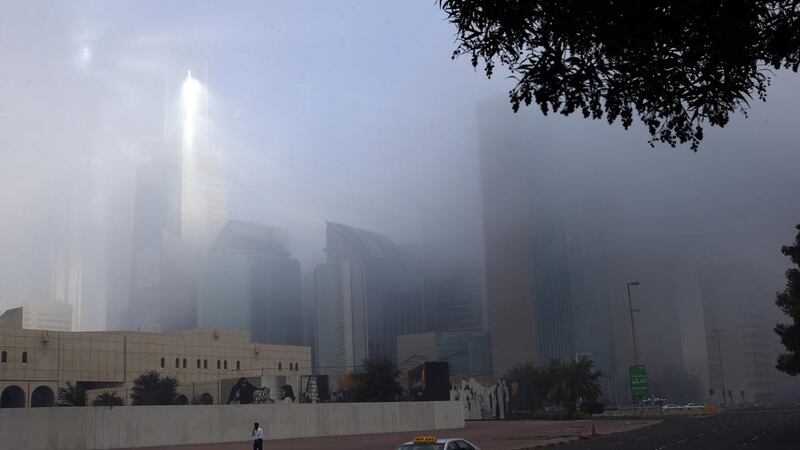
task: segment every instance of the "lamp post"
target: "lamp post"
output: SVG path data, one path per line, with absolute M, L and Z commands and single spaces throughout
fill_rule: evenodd
M 714 327 L 711 332 L 716 335 L 718 347 L 719 360 L 721 376 L 722 391 L 723 407 L 726 407 L 726 393 L 725 388 L 724 369 L 721 348 L 720 337 L 720 333 L 724 332 L 724 330 Z
M 638 286 L 641 284 L 637 281 L 630 281 L 626 283 L 627 295 L 629 306 L 629 310 L 631 327 L 633 347 L 634 357 L 634 365 L 637 366 L 639 365 L 638 360 L 638 350 L 637 346 L 636 337 L 634 317 L 634 312 L 638 312 L 640 310 L 632 308 L 631 291 L 631 286 Z M 643 399 L 639 397 L 639 420 L 643 419 Z
M 634 359 L 634 365 L 638 365 L 638 351 L 637 347 L 635 327 L 634 320 L 634 312 L 638 312 L 640 310 L 632 308 L 631 291 L 631 286 L 639 286 L 640 284 L 638 281 L 626 282 L 628 304 L 629 302 L 629 310 L 631 327 L 633 343 Z

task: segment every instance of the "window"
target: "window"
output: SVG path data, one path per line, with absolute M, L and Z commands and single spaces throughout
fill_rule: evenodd
M 206 369 L 208 368 L 208 363 L 207 359 L 204 359 L 203 362 L 203 368 Z
M 163 368 L 165 367 L 165 358 L 162 357 L 160 361 L 160 367 Z
M 240 370 L 240 361 L 236 361 L 236 370 Z
M 228 370 L 226 369 L 228 369 L 228 364 L 226 359 L 224 362 L 224 369 Z
M 180 368 L 180 359 L 178 358 L 176 358 L 175 363 L 175 369 Z
M 221 361 L 219 360 L 217 360 L 217 369 L 219 370 L 221 367 Z
M 22 363 L 25 364 L 26 364 L 28 359 L 28 355 L 27 352 L 22 352 Z
M 2 351 L 2 352 L 0 355 L 0 362 L 5 363 L 7 362 L 7 353 L 6 351 Z
M 187 360 L 184 358 L 182 362 L 182 366 L 185 370 L 187 367 Z
M 197 369 L 200 369 L 201 367 L 201 360 L 199 359 L 197 359 L 196 366 Z
M 278 370 L 281 371 L 282 369 L 282 364 L 280 361 L 278 364 Z

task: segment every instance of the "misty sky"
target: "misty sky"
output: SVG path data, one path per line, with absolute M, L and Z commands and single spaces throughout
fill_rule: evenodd
M 380 2 L 366 0 L 304 3 L 289 1 L 217 2 L 68 2 L 6 1 L 0 5 L 0 53 L 4 61 L 0 77 L 0 221 L 0 304 L 46 297 L 50 281 L 46 266 L 65 247 L 76 247 L 97 262 L 84 268 L 85 276 L 98 281 L 93 301 L 114 296 L 115 285 L 104 272 L 128 264 L 124 238 L 129 232 L 136 166 L 157 151 L 162 130 L 177 118 L 164 114 L 164 104 L 174 100 L 187 69 L 207 75 L 213 141 L 225 160 L 231 218 L 252 220 L 283 228 L 289 233 L 291 249 L 307 271 L 323 259 L 324 223 L 327 219 L 381 232 L 399 241 L 423 243 L 455 260 L 479 259 L 482 247 L 476 122 L 478 105 L 489 97 L 504 97 L 512 82 L 500 76 L 489 81 L 466 60 L 451 61 L 455 33 L 433 1 Z M 577 118 L 543 117 L 533 108 L 515 117 L 496 117 L 529 126 L 532 152 L 540 145 L 555 150 L 572 235 L 603 222 L 608 229 L 611 263 L 633 278 L 655 278 L 662 264 L 683 267 L 741 259 L 776 271 L 778 283 L 787 263 L 776 250 L 793 237 L 793 224 L 800 222 L 799 125 L 800 77 L 781 73 L 774 81 L 766 104 L 755 103 L 748 120 L 738 117 L 724 130 L 708 130 L 698 153 L 661 146 L 650 148 L 641 126 L 629 131 Z M 103 312 L 89 316 L 102 322 Z

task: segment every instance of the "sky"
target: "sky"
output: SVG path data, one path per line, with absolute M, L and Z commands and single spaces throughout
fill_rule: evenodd
M 4 1 L 0 7 L 0 53 L 5 61 L 0 76 L 0 219 L 0 304 L 47 298 L 52 280 L 46 268 L 72 249 L 94 261 L 82 269 L 92 312 L 86 312 L 88 328 L 103 328 L 105 302 L 121 297 L 125 274 L 136 167 L 157 152 L 164 128 L 175 127 L 178 119 L 163 106 L 174 101 L 187 69 L 203 79 L 209 92 L 209 121 L 214 144 L 223 160 L 230 216 L 281 227 L 289 234 L 291 250 L 307 272 L 323 259 L 325 221 L 340 222 L 383 233 L 397 241 L 417 243 L 454 261 L 481 260 L 482 234 L 477 122 L 480 105 L 488 99 L 502 101 L 513 82 L 500 74 L 489 81 L 465 59 L 451 60 L 455 31 L 433 1 L 384 2 L 366 0 L 304 3 L 291 1 L 213 2 L 182 1 L 82 2 Z M 571 237 L 602 222 L 607 229 L 609 256 L 620 276 L 642 278 L 643 288 L 664 283 L 664 266 L 671 274 L 691 272 L 694 267 L 742 259 L 771 270 L 777 284 L 787 263 L 777 251 L 793 237 L 793 224 L 800 222 L 799 129 L 795 108 L 800 102 L 800 79 L 793 73 L 778 73 L 765 103 L 754 103 L 749 118 L 737 117 L 723 130 L 708 129 L 699 152 L 659 145 L 651 149 L 642 126 L 627 130 L 598 121 L 542 115 L 534 108 L 495 120 L 515 120 L 529 129 L 532 151 L 545 146 L 556 153 Z

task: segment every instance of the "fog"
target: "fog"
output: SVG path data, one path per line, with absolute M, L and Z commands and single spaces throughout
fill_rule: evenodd
M 450 262 L 483 262 L 478 122 L 485 128 L 513 121 L 553 175 L 547 180 L 562 206 L 568 244 L 601 247 L 609 292 L 624 301 L 624 282 L 638 279 L 643 321 L 664 321 L 656 305 L 682 302 L 698 293 L 696 272 L 703 268 L 746 263 L 765 275 L 765 308 L 772 308 L 770 293 L 782 287 L 782 274 L 788 263 L 777 250 L 792 238 L 793 225 L 800 221 L 797 107 L 800 102 L 800 78 L 790 73 L 777 73 L 766 103 L 755 102 L 747 119 L 739 115 L 724 129 L 709 129 L 699 151 L 647 144 L 647 131 L 637 124 L 630 130 L 576 117 L 543 116 L 533 107 L 513 116 L 510 105 L 489 120 L 479 114 L 483 104 L 503 102 L 512 82 L 500 73 L 489 81 L 466 60 L 451 60 L 455 33 L 433 2 L 318 2 L 312 7 L 292 1 L 248 2 L 70 2 L 7 1 L 0 8 L 0 51 L 4 62 L 0 80 L 0 273 L 0 307 L 52 297 L 54 270 L 64 259 L 79 258 L 82 262 L 82 329 L 105 329 L 107 311 L 126 302 L 131 260 L 130 238 L 137 166 L 161 151 L 164 135 L 179 127 L 175 103 L 187 70 L 192 70 L 208 90 L 208 139 L 223 161 L 229 218 L 260 222 L 287 230 L 291 251 L 307 273 L 324 260 L 326 220 L 380 232 L 397 241 L 425 246 L 430 257 Z M 643 352 L 673 352 L 671 345 L 658 349 L 661 333 L 674 331 L 678 339 L 703 332 L 680 326 L 691 315 L 689 306 L 678 308 L 670 323 L 646 327 Z

